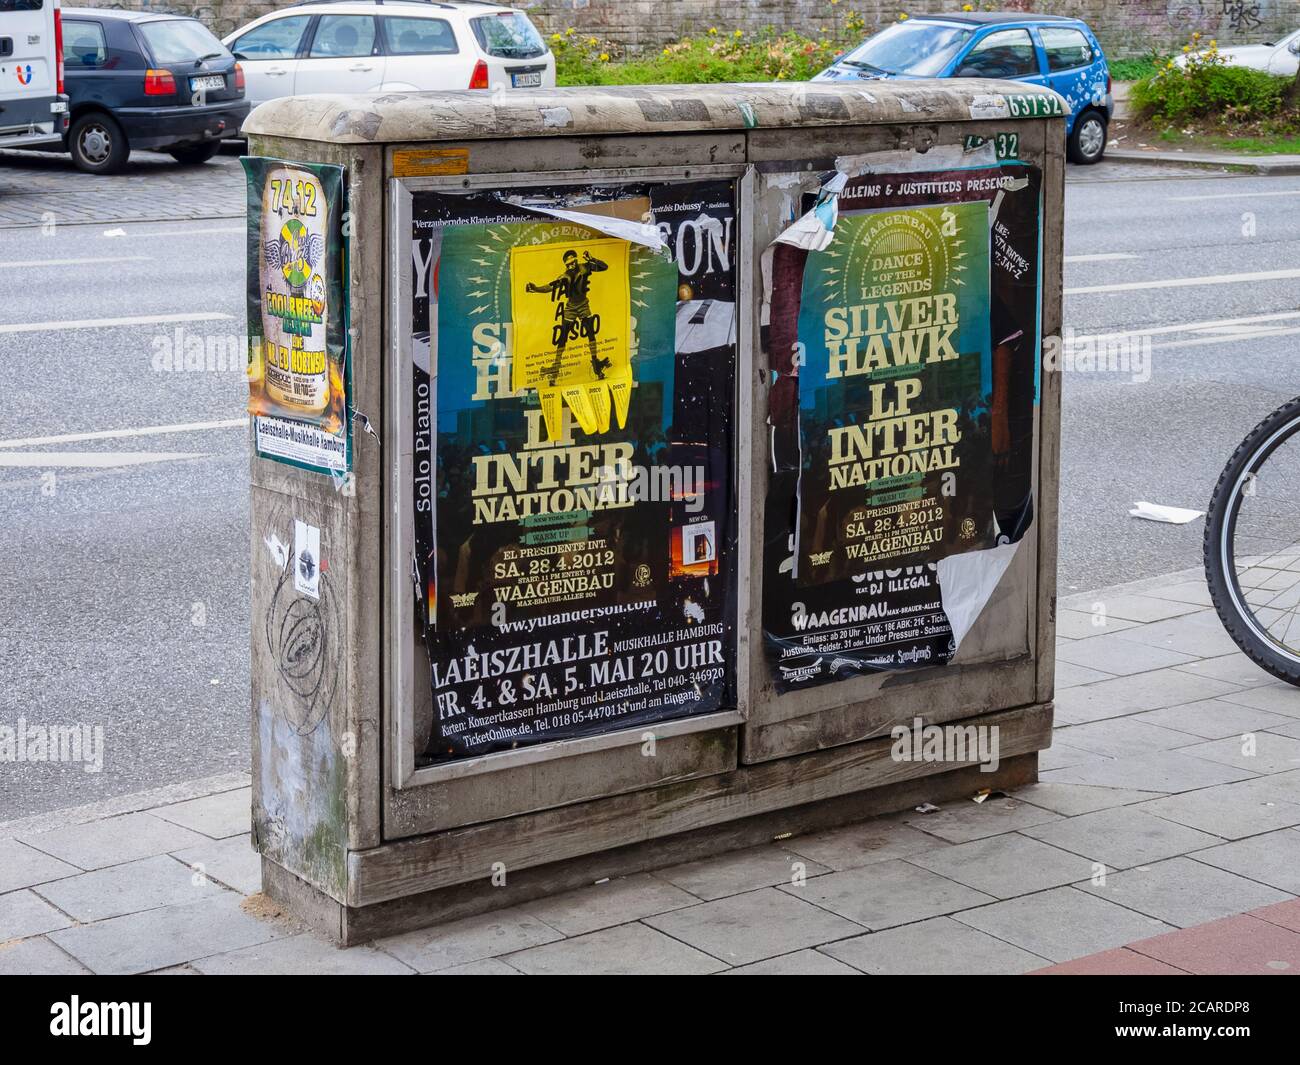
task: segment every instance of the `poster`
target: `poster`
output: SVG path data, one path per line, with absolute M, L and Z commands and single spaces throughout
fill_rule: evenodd
M 417 576 L 434 709 L 432 733 L 417 765 L 616 730 L 734 707 L 735 573 L 735 497 L 732 438 L 735 385 L 735 188 L 729 181 L 414 193 L 412 222 L 413 468 Z M 636 241 L 613 233 L 651 234 Z
M 946 600 L 942 566 L 969 554 L 972 565 L 1005 565 L 1006 554 L 990 550 L 1020 541 L 1033 518 L 1031 461 L 1039 324 L 1039 173 L 1031 167 L 1007 165 L 930 173 L 868 174 L 838 181 L 826 240 L 774 245 L 770 262 L 769 323 L 763 335 L 776 376 L 770 395 L 773 469 L 765 509 L 763 622 L 765 651 L 776 691 L 787 692 L 867 673 L 945 664 L 983 603 L 961 604 L 961 625 L 953 632 L 954 584 Z
M 340 477 L 350 468 L 348 330 L 346 288 L 346 250 L 343 232 L 343 168 L 247 156 L 242 161 L 246 170 L 248 227 L 247 272 L 249 414 L 252 418 L 257 455 Z

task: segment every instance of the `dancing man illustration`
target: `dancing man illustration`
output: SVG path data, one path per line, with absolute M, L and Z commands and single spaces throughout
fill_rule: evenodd
M 561 371 L 563 355 L 569 339 L 576 336 L 585 336 L 588 341 L 592 369 L 598 379 L 603 380 L 605 371 L 611 364 L 611 359 L 598 356 L 597 338 L 600 324 L 598 314 L 593 316 L 588 297 L 591 275 L 608 269 L 607 264 L 584 252 L 581 263 L 576 252 L 571 249 L 563 253 L 565 272 L 547 284 L 527 283 L 526 290 L 531 293 L 549 293 L 553 303 L 558 304 L 556 325 L 553 331 L 553 341 L 556 347 L 556 357 L 553 366 L 544 371 L 552 386 Z

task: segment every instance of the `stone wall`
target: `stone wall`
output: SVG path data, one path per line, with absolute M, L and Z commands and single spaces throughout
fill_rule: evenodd
M 808 33 L 832 31 L 848 7 L 864 13 L 869 27 L 894 22 L 901 10 L 912 14 L 958 10 L 962 0 L 842 0 L 836 5 L 827 0 L 514 0 L 513 5 L 528 10 L 539 26 L 550 32 L 570 27 L 612 41 L 627 52 L 657 47 L 686 34 L 702 32 L 710 28 L 755 32 L 769 26 Z M 1264 43 L 1300 26 L 1300 0 L 1015 0 L 1008 0 L 1004 8 L 1078 16 L 1088 21 L 1111 55 L 1136 55 L 1154 47 L 1170 51 L 1181 46 L 1195 29 L 1225 44 Z M 262 14 L 286 4 L 254 0 L 85 0 L 89 6 L 187 12 L 201 19 L 220 36 Z

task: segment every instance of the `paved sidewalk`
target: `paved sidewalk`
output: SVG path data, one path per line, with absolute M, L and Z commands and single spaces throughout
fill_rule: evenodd
M 0 973 L 565 973 L 1024 973 L 1070 964 L 1056 971 L 1121 972 L 1143 971 L 1300 973 L 1300 692 L 1274 681 L 1235 650 L 1218 623 L 1197 570 L 1061 601 L 1056 743 L 1042 756 L 1040 781 L 1006 797 L 947 804 L 929 815 L 912 811 L 660 871 L 600 883 L 576 892 L 343 951 L 287 922 L 259 892 L 259 865 L 249 846 L 247 777 L 233 776 L 0 826 Z

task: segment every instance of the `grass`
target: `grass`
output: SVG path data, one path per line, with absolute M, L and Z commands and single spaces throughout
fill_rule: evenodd
M 1300 154 L 1300 135 L 1272 137 L 1209 137 L 1210 145 L 1215 149 L 1239 154 L 1256 155 L 1279 154 Z
M 1133 58 L 1109 59 L 1107 63 L 1113 81 L 1137 81 L 1154 75 L 1167 61 L 1168 57 L 1153 52 L 1140 57 Z

